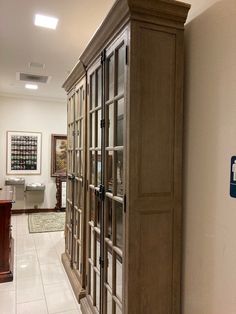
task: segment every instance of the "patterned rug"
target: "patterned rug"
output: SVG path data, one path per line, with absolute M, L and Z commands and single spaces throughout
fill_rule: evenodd
M 65 212 L 54 212 L 50 213 L 37 213 L 29 214 L 28 216 L 28 220 L 29 232 L 32 233 L 52 232 L 59 231 L 63 231 L 65 227 Z

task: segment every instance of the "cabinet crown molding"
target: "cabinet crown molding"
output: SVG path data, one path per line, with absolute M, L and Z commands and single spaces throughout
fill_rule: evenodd
M 103 47 L 130 21 L 135 20 L 158 24 L 164 26 L 182 29 L 184 28 L 184 24 L 186 20 L 188 12 L 191 6 L 190 5 L 179 1 L 169 0 L 117 0 L 114 4 L 104 20 L 90 41 L 79 59 L 79 61 L 67 78 L 62 87 L 68 92 L 78 77 L 82 77 L 85 71 L 83 65 L 87 68 L 91 63 L 101 52 Z
M 80 60 L 78 62 L 71 71 L 62 86 L 62 88 L 64 88 L 65 89 L 67 93 L 69 93 L 71 89 L 75 84 L 78 80 L 78 78 L 81 78 L 84 74 L 85 76 L 85 70 L 84 66 Z

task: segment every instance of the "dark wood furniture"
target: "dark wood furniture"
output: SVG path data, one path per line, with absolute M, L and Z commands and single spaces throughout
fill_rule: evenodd
M 0 283 L 11 281 L 13 280 L 13 258 L 14 254 L 13 243 L 13 239 L 11 233 L 11 211 L 14 195 L 14 189 L 11 187 L 4 187 L 0 192 Z

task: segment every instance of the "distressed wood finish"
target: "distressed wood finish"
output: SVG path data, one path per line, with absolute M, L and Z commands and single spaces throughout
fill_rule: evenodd
M 116 253 L 122 257 L 123 271 L 122 314 L 180 314 L 181 260 L 182 210 L 182 148 L 183 96 L 183 47 L 184 25 L 190 5 L 181 2 L 169 0 L 150 0 L 146 1 L 138 0 L 117 0 L 114 5 L 80 57 L 80 61 L 84 66 L 88 80 L 101 55 L 107 59 L 119 40 L 123 38 L 126 46 L 126 54 L 124 105 L 125 110 L 124 175 L 125 198 L 124 205 L 124 235 L 123 252 Z M 87 281 L 85 297 L 81 301 L 81 307 L 83 314 L 98 313 L 98 307 L 92 304 Z M 80 78 L 76 74 L 78 64 L 64 85 L 70 98 L 74 92 L 75 84 Z M 87 226 L 87 235 L 83 244 L 86 248 L 87 259 L 89 257 L 90 244 L 88 244 L 89 230 Z M 103 292 L 102 306 L 99 313 L 111 314 L 106 312 L 105 299 L 105 292 Z M 104 87 L 108 83 L 105 72 L 103 79 Z M 84 275 L 89 273 L 89 263 L 87 263 Z M 113 297 L 114 304 L 121 304 L 117 298 Z M 106 268 L 109 262 L 105 259 L 104 264 Z M 109 103 L 104 98 L 104 107 Z M 90 127 L 86 138 L 90 138 Z M 89 161 L 89 151 L 87 146 L 87 158 Z M 88 166 L 87 178 L 90 178 Z M 88 100 L 91 96 L 86 93 Z M 104 279 L 102 275 L 102 288 Z

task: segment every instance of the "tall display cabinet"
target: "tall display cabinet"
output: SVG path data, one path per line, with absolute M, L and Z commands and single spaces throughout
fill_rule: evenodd
M 65 82 L 64 87 L 68 94 L 68 135 L 69 139 L 68 156 L 69 160 L 66 235 L 66 252 L 63 256 L 63 261 L 80 302 L 83 313 L 126 314 L 180 314 L 182 190 L 182 132 L 183 90 L 183 37 L 184 25 L 190 6 L 181 2 L 168 0 L 117 0 L 100 27 L 82 54 L 78 63 Z M 83 128 L 85 136 L 80 146 L 76 146 L 78 120 L 77 111 L 79 85 L 86 91 L 83 101 Z M 77 168 L 83 168 L 83 173 L 77 173 Z

